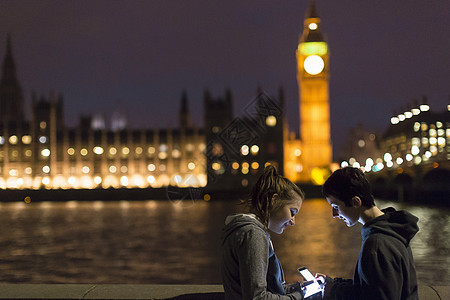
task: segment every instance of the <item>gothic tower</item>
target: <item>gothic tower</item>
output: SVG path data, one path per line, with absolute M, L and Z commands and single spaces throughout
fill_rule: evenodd
M 2 72 L 0 84 L 0 122 L 4 122 L 9 124 L 13 123 L 17 124 L 24 121 L 23 102 L 23 98 L 22 89 L 16 77 L 16 68 L 12 53 L 11 38 L 8 33 L 7 40 L 6 53 L 4 57 L 2 68 Z
M 332 161 L 332 146 L 330 136 L 329 90 L 329 57 L 328 46 L 321 32 L 321 21 L 316 9 L 315 1 L 311 1 L 309 9 L 305 17 L 303 34 L 302 32 L 296 53 L 297 61 L 297 78 L 299 87 L 300 129 L 300 136 L 302 148 L 302 153 L 303 171 L 301 177 L 301 181 L 312 181 L 315 183 L 322 184 L 314 179 L 314 173 L 323 168 L 328 168 Z

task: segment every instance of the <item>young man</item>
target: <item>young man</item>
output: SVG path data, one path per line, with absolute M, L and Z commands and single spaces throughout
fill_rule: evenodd
M 323 186 L 323 193 L 332 208 L 332 216 L 341 219 L 350 227 L 359 222 L 363 225 L 361 230 L 362 238 L 362 244 L 355 270 L 353 280 L 332 279 L 327 276 L 324 295 L 324 299 L 348 299 L 407 300 L 418 299 L 416 274 L 412 252 L 409 245 L 410 241 L 418 231 L 418 218 L 405 211 L 397 211 L 392 207 L 382 210 L 375 206 L 373 197 L 370 192 L 370 186 L 362 171 L 356 168 L 348 167 L 335 171 L 328 179 Z

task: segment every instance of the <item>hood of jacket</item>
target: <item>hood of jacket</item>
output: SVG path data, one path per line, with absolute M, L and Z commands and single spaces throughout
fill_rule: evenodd
M 222 231 L 222 237 L 221 235 L 222 244 L 226 239 L 226 238 L 236 230 L 245 226 L 256 226 L 260 228 L 265 232 L 266 232 L 262 223 L 258 220 L 256 216 L 252 214 L 234 214 L 236 215 L 231 215 L 227 217 L 225 221 L 225 225 Z
M 402 242 L 406 246 L 408 246 L 410 241 L 415 235 L 419 230 L 417 223 L 418 222 L 418 218 L 410 213 L 405 211 L 396 211 L 394 208 L 390 207 L 386 209 L 383 209 L 384 215 L 376 218 L 368 222 L 362 227 L 361 232 L 364 241 L 370 234 L 377 233 L 381 233 L 392 236 L 396 238 Z

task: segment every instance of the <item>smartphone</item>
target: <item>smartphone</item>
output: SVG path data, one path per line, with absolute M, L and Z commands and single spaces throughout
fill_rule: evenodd
M 305 267 L 300 267 L 302 268 L 298 268 L 298 270 L 302 276 L 303 276 L 306 281 L 313 281 L 312 283 L 305 286 L 305 290 L 304 299 L 315 295 L 319 293 L 323 294 L 322 293 L 322 289 L 320 285 L 316 279 L 309 270 Z

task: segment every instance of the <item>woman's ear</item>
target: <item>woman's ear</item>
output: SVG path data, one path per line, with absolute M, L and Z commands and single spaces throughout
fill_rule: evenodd
M 360 207 L 362 205 L 362 201 L 361 200 L 358 196 L 354 196 L 352 199 L 352 206 L 355 207 Z
M 277 200 L 278 202 L 279 198 L 279 195 L 276 193 L 275 192 L 272 196 L 272 198 L 270 200 L 270 208 L 271 210 L 274 206 Z

